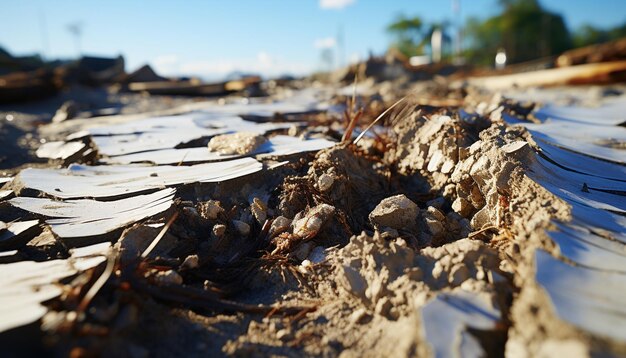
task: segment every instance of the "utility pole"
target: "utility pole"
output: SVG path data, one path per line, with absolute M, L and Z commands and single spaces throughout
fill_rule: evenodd
M 83 24 L 80 22 L 75 22 L 67 25 L 67 30 L 73 35 L 75 39 L 75 43 L 78 57 L 82 57 L 81 44 L 81 39 L 83 27 Z
M 49 45 L 47 28 L 46 27 L 46 21 L 45 14 L 42 9 L 39 9 L 39 22 L 40 32 L 42 44 L 41 56 L 44 60 L 49 57 L 50 52 Z
M 456 31 L 456 35 L 454 41 L 454 62 L 458 63 L 462 62 L 462 26 L 461 9 L 461 5 L 460 0 L 452 0 L 452 10 L 454 15 Z
M 345 48 L 343 26 L 339 25 L 337 36 L 337 41 L 338 63 L 338 67 L 342 67 L 345 66 Z

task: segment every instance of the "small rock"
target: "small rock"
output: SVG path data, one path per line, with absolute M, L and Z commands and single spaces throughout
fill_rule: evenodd
M 209 151 L 216 152 L 227 155 L 246 155 L 252 153 L 262 144 L 266 141 L 265 137 L 253 132 L 236 132 L 238 133 L 219 135 L 214 137 L 209 141 L 208 146 Z
M 190 255 L 185 258 L 185 259 L 181 265 L 181 267 L 188 269 L 198 268 L 199 264 L 199 259 L 198 255 Z
M 438 171 L 441 167 L 444 159 L 444 155 L 440 150 L 436 150 L 433 154 L 428 164 L 427 169 L 428 171 L 433 172 Z
M 278 216 L 278 217 L 274 219 L 270 228 L 269 232 L 271 236 L 275 236 L 281 233 L 289 230 L 292 220 L 289 219 L 283 216 Z
M 455 166 L 455 162 L 450 159 L 447 159 L 443 164 L 441 168 L 441 172 L 445 174 L 448 174 L 452 172 Z
M 176 285 L 182 285 L 183 279 L 176 271 L 172 270 L 165 271 L 158 271 L 154 272 L 154 280 L 161 284 Z
M 366 309 L 364 308 L 359 308 L 351 314 L 350 319 L 351 322 L 356 324 L 360 324 L 365 322 L 370 315 Z
M 319 190 L 322 192 L 328 191 L 332 186 L 334 182 L 334 178 L 330 175 L 325 173 L 321 175 L 320 175 L 317 182 Z
M 252 204 L 250 205 L 250 209 L 252 214 L 258 223 L 262 225 L 266 221 L 267 217 L 267 212 L 268 208 L 266 204 L 260 199 L 255 197 L 253 200 Z
M 456 212 L 460 214 L 461 216 L 466 217 L 470 215 L 473 209 L 473 207 L 470 202 L 465 199 L 461 197 L 457 197 L 453 203 L 452 204 L 452 209 Z
M 306 214 L 299 213 L 293 221 L 294 234 L 301 238 L 312 238 L 317 234 L 327 220 L 334 214 L 335 210 L 333 206 L 326 204 L 321 204 L 307 211 Z
M 307 274 L 311 272 L 313 269 L 313 265 L 311 261 L 307 259 L 306 259 L 302 261 L 302 262 L 298 267 L 298 271 L 303 274 Z
M 419 210 L 418 206 L 403 194 L 383 199 L 369 215 L 370 221 L 376 226 L 382 227 L 384 226 L 396 229 L 401 229 L 415 225 Z
M 375 308 L 375 312 L 380 315 L 386 317 L 387 317 L 392 307 L 392 304 L 388 297 L 383 297 L 377 301 Z
M 200 204 L 200 215 L 207 219 L 213 220 L 217 219 L 218 215 L 225 211 L 221 206 L 221 202 L 213 200 L 209 200 Z
M 438 209 L 434 207 L 430 206 L 427 209 L 427 215 L 439 221 L 441 221 L 445 220 L 445 215 Z
M 242 221 L 238 220 L 233 220 L 232 222 L 233 226 L 238 233 L 243 236 L 248 236 L 250 233 L 250 226 L 246 223 Z
M 442 234 L 443 234 L 444 230 L 443 224 L 438 220 L 431 217 L 426 217 L 425 220 L 427 226 L 430 233 L 434 236 L 438 236 Z
M 222 238 L 224 235 L 226 231 L 226 225 L 221 224 L 217 224 L 213 226 L 212 231 L 212 235 L 216 238 Z

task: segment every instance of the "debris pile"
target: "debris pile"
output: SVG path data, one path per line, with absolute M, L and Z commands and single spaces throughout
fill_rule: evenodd
M 580 354 L 626 354 L 622 301 L 618 293 L 626 287 L 624 262 L 626 170 L 622 152 L 626 137 L 622 115 L 626 105 L 624 97 L 602 99 L 599 107 L 527 103 L 530 92 L 493 95 L 470 88 L 460 91 L 439 89 L 443 98 L 427 107 L 423 93 L 406 97 L 401 109 L 367 131 L 351 128 L 348 105 L 343 123 L 332 109 L 319 101 L 325 92 L 303 92 L 276 102 L 202 103 L 155 117 L 117 116 L 54 122 L 39 131 L 53 140 L 40 146 L 37 155 L 51 160 L 48 165 L 20 170 L 14 178 L 3 180 L 0 212 L 0 268 L 10 273 L 1 297 L 8 311 L 18 297 L 29 296 L 0 335 L 18 331 L 28 324 L 54 338 L 46 349 L 61 353 L 102 352 L 105 348 L 117 355 L 169 354 L 358 355 L 419 355 L 534 356 L 567 349 Z M 357 112 L 371 122 L 398 98 Z M 548 96 L 551 90 L 538 90 L 534 100 Z M 385 92 L 383 84 L 373 83 L 370 91 Z M 51 267 L 44 277 L 34 274 Z

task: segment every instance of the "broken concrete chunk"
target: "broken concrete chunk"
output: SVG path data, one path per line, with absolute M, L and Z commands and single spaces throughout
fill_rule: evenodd
M 258 147 L 266 141 L 266 138 L 254 132 L 236 132 L 238 133 L 218 135 L 212 138 L 208 144 L 209 151 L 216 152 L 223 154 L 232 154 L 245 155 L 253 153 Z
M 221 202 L 214 200 L 210 200 L 199 204 L 199 211 L 201 216 L 207 219 L 214 220 L 218 218 L 218 215 L 223 214 L 224 210 L 221 206 Z
M 399 194 L 382 200 L 369 215 L 369 218 L 373 225 L 379 227 L 384 227 L 384 226 L 396 229 L 401 229 L 415 225 L 417 216 L 419 212 L 418 206 L 403 194 Z
M 461 197 L 457 197 L 453 203 L 452 204 L 452 209 L 456 212 L 460 214 L 461 216 L 466 217 L 470 215 L 472 210 L 474 209 L 470 202 L 465 199 Z
M 301 238 L 312 238 L 318 233 L 324 224 L 335 212 L 335 207 L 327 204 L 322 204 L 310 209 L 305 213 L 299 213 L 293 221 L 293 234 Z
M 328 174 L 324 173 L 320 175 L 317 182 L 319 190 L 322 192 L 328 191 L 332 186 L 334 182 L 334 177 Z
M 226 225 L 220 224 L 215 224 L 212 229 L 212 233 L 211 233 L 214 238 L 219 238 L 223 237 L 226 231 Z

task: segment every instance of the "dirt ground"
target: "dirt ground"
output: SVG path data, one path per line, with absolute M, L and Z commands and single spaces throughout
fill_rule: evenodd
M 453 90 L 431 83 L 414 90 L 413 96 L 465 101 L 465 108 L 487 108 L 469 115 L 462 106 L 418 105 L 410 98 L 356 145 L 351 140 L 314 153 L 295 154 L 286 165 L 219 184 L 189 184 L 178 189 L 176 206 L 151 222 L 162 222 L 174 212 L 178 213 L 148 267 L 137 265 L 134 259 L 161 230 L 139 223 L 112 240 L 117 251 L 117 268 L 78 322 L 67 317 L 88 282 L 93 282 L 103 267 L 68 281 L 65 295 L 47 304 L 53 311 L 44 317 L 42 333 L 32 325 L 20 328 L 42 344 L 25 348 L 19 339 L 10 344 L 17 357 L 25 352 L 67 356 L 163 357 L 176 356 L 305 356 L 344 357 L 485 355 L 491 357 L 553 356 L 566 353 L 570 356 L 626 354 L 626 344 L 586 332 L 560 319 L 548 296 L 535 280 L 535 252 L 539 249 L 558 256 L 560 251 L 544 231 L 554 229 L 554 221 L 571 222 L 571 206 L 528 176 L 542 151 L 527 129 L 505 123 L 505 114 L 529 121 L 526 102 L 505 102 L 489 93 Z M 52 112 L 19 112 L 20 108 L 1 112 L 3 119 L 10 115 L 22 122 L 2 120 L 3 166 L 12 175 L 27 164 L 51 165 L 33 158 L 32 151 L 39 139 L 33 126 Z M 343 123 L 337 118 L 318 117 L 297 135 L 323 135 L 340 140 Z M 361 98 L 373 115 L 402 96 L 405 92 L 389 93 L 381 86 L 377 95 Z M 126 114 L 149 107 L 182 104 L 184 99 L 133 99 Z M 130 279 L 134 269 L 141 272 L 140 279 Z M 64 247 L 49 250 L 63 256 Z M 31 118 L 31 128 L 22 123 Z

